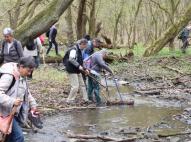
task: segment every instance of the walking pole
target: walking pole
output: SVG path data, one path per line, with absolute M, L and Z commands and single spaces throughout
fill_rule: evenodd
M 95 81 L 103 87 L 106 88 L 103 84 L 102 84 L 95 78 L 88 74 L 86 75 Z
M 106 74 L 105 76 L 105 71 L 103 71 L 104 75 L 105 82 L 106 84 L 106 91 L 108 95 L 108 97 L 110 97 L 109 92 L 107 81 Z
M 121 102 L 123 102 L 123 100 L 119 90 L 119 87 L 117 83 L 113 74 L 112 73 L 114 83 L 115 83 L 116 88 L 118 92 L 118 94 L 120 98 Z

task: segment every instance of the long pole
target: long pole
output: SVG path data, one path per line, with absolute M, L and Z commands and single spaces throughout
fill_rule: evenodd
M 105 86 L 100 83 L 97 79 L 88 74 L 86 75 L 95 81 L 103 87 L 106 88 Z
M 119 90 L 119 87 L 115 79 L 114 74 L 113 76 L 113 80 L 115 84 L 116 88 L 118 92 L 118 94 L 120 98 L 121 102 L 123 102 L 123 100 L 121 94 Z
M 108 97 L 110 97 L 109 92 L 107 81 L 107 80 L 104 70 L 103 72 L 106 85 L 106 91 L 108 95 Z

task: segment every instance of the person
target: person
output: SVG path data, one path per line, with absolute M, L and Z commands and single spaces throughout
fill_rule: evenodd
M 58 55 L 59 57 L 58 50 L 58 45 L 56 41 L 57 31 L 57 29 L 55 25 L 54 25 L 50 28 L 48 36 L 49 44 L 49 48 L 47 50 L 46 55 L 48 55 L 52 47 L 52 44 L 54 44 L 55 48 L 56 55 Z
M 26 83 L 26 78 L 33 70 L 35 66 L 34 58 L 30 57 L 21 57 L 18 63 L 14 63 L 12 62 L 3 64 L 0 70 L 1 75 L 0 80 L 0 115 L 5 116 L 9 115 L 14 105 L 15 106 L 17 107 L 17 111 L 13 119 L 12 130 L 10 134 L 6 136 L 6 142 L 24 142 L 24 137 L 22 131 L 22 130 L 19 124 L 26 124 L 27 114 L 28 116 L 28 111 L 32 112 L 36 112 L 37 110 L 37 104 L 35 100 L 31 94 L 30 93 L 27 82 Z
M 94 53 L 94 48 L 99 48 L 101 41 L 97 38 L 92 39 L 94 40 L 88 41 L 88 45 L 86 49 L 84 49 L 83 54 L 83 59 L 86 59 L 87 58 Z
M 87 46 L 87 40 L 83 38 L 79 40 L 76 45 L 69 50 L 68 55 L 68 57 L 66 59 L 64 65 L 65 63 L 66 71 L 68 72 L 71 88 L 69 95 L 66 102 L 69 103 L 75 103 L 75 99 L 77 95 L 78 90 L 80 89 L 80 94 L 81 92 L 83 96 L 83 100 L 86 102 L 88 102 L 87 92 L 86 91 L 84 83 L 82 77 L 82 72 L 89 73 L 83 67 L 83 63 L 82 52 Z M 66 57 L 65 55 L 64 59 Z
M 104 49 L 102 50 L 97 52 L 92 55 L 91 60 L 91 64 L 89 70 L 90 68 L 90 76 L 91 76 L 94 78 L 88 77 L 88 99 L 93 102 L 94 101 L 93 98 L 93 93 L 94 91 L 96 102 L 96 106 L 98 106 L 102 105 L 101 99 L 100 96 L 100 86 L 98 82 L 97 82 L 98 80 L 99 82 L 100 80 L 100 73 L 102 69 L 106 70 L 107 71 L 112 74 L 113 74 L 112 71 L 105 62 L 104 60 L 107 56 L 107 53 L 106 49 Z M 95 78 L 97 80 L 96 82 Z
M 25 47 L 24 46 L 24 50 L 23 52 L 25 57 L 32 56 L 34 58 L 36 66 L 36 68 L 38 68 L 40 64 L 40 51 L 44 49 L 43 48 L 39 37 L 35 38 L 37 39 L 29 39 L 29 40 Z M 32 74 L 34 72 L 31 72 L 31 73 L 28 77 L 28 79 L 32 79 Z
M 85 48 L 82 54 L 83 54 L 83 61 L 87 59 L 88 58 L 90 58 L 88 57 L 94 53 L 94 48 L 98 48 L 100 45 L 101 41 L 97 38 L 94 38 L 92 41 L 89 35 L 85 35 L 84 38 L 87 39 L 88 43 L 88 44 L 87 48 Z M 87 90 L 87 82 L 86 75 L 82 74 L 82 76 Z M 88 61 L 86 61 L 86 65 L 88 65 L 88 62 L 87 64 Z M 89 68 L 87 66 L 84 67 Z
M 189 39 L 189 33 L 191 29 L 191 26 L 188 26 L 183 29 L 178 37 L 181 41 L 182 39 L 182 48 L 181 46 L 182 53 L 186 53 L 186 49 L 188 48 L 189 44 L 188 37 Z
M 23 58 L 23 51 L 22 46 L 20 42 L 21 41 L 16 40 L 13 35 L 13 30 L 10 28 L 5 28 L 3 31 L 4 39 L 1 46 L 1 56 L 3 57 L 3 61 L 2 61 L 3 63 L 14 62 L 18 63 L 19 60 L 22 56 Z

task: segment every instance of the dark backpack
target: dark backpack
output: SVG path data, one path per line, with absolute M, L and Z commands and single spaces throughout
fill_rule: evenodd
M 28 50 L 35 50 L 36 49 L 36 45 L 34 41 L 34 39 L 31 39 L 27 42 L 26 47 Z
M 183 30 L 179 33 L 178 38 L 178 39 L 182 39 L 184 34 L 184 30 Z
M 66 51 L 66 52 L 63 58 L 63 65 L 66 66 L 67 66 L 69 58 L 70 51 L 74 49 L 77 50 L 77 48 L 78 47 L 74 46 L 70 48 Z
M 46 33 L 46 37 L 50 38 L 49 37 L 50 31 L 49 29 Z

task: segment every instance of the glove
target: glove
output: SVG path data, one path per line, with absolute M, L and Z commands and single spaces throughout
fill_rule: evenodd
M 29 113 L 28 118 L 34 126 L 40 129 L 44 128 L 43 127 L 43 123 L 40 118 L 40 112 L 35 109 L 31 109 Z

